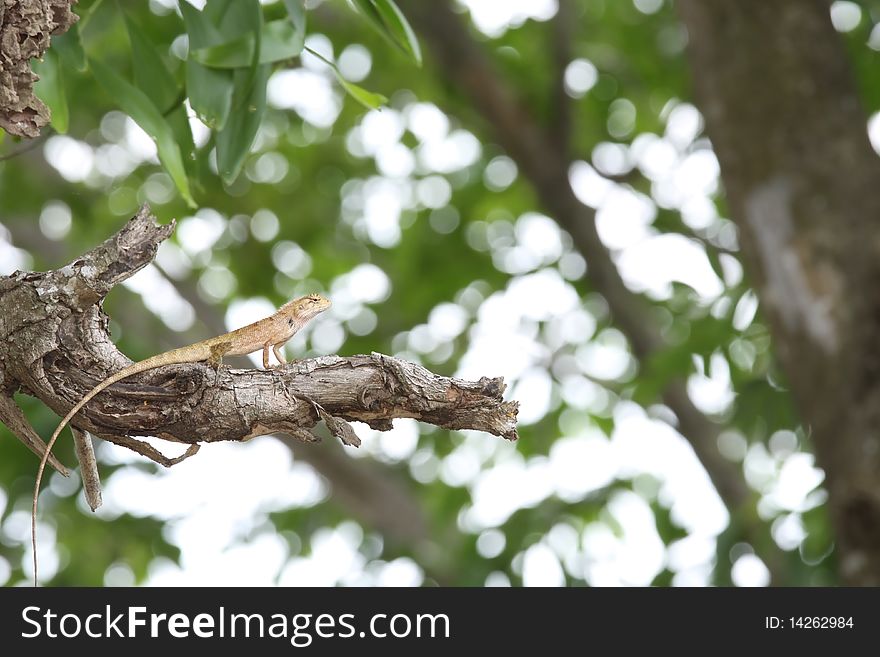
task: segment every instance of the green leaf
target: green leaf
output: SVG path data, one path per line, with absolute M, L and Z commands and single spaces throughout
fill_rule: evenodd
M 234 86 L 232 73 L 228 71 L 219 71 L 210 69 L 197 62 L 189 55 L 186 65 L 186 87 L 191 106 L 202 121 L 209 127 L 215 130 L 223 129 L 231 109 Z M 223 42 L 224 37 L 211 21 L 207 13 L 197 10 L 186 1 L 179 3 L 188 36 L 190 53 L 197 49 L 209 47 Z
M 220 43 L 224 42 L 224 37 L 207 16 L 205 12 L 201 12 L 184 0 L 179 3 L 189 41 L 189 47 L 190 51 L 196 49 L 203 48 Z
M 231 185 L 237 178 L 240 173 L 246 157 L 252 145 L 266 109 L 266 86 L 271 66 L 264 64 L 257 67 L 256 74 L 248 86 L 247 81 L 251 78 L 250 69 L 239 68 L 234 71 L 236 93 L 232 103 L 236 109 L 231 113 L 225 127 L 216 133 L 217 164 L 221 178 L 226 185 Z
M 260 63 L 265 63 L 279 61 L 299 56 L 304 46 L 305 37 L 304 24 L 301 31 L 297 25 L 291 25 L 284 21 L 272 21 L 265 26 L 261 36 L 261 48 Z
M 169 113 L 165 117 L 172 129 L 173 134 L 182 154 L 185 168 L 187 172 L 189 181 L 196 177 L 196 171 L 195 146 L 189 119 L 185 105 L 180 104 Z
M 375 92 L 371 92 L 359 86 L 344 79 L 337 70 L 337 77 L 345 90 L 349 95 L 361 104 L 368 109 L 379 109 L 386 104 L 388 100 L 385 96 Z
M 178 100 L 180 93 L 178 86 L 152 42 L 147 39 L 142 29 L 137 25 L 126 14 L 125 21 L 132 50 L 132 62 L 135 85 L 144 92 L 163 113 L 168 113 Z
M 80 15 L 80 19 L 78 23 L 78 27 L 81 32 L 85 31 L 92 18 L 97 12 L 103 3 L 103 0 L 96 0 Z
M 206 5 L 204 13 L 214 24 L 222 36 L 222 42 L 229 41 L 247 33 L 253 33 L 260 29 L 262 22 L 262 11 L 258 0 L 210 0 Z
M 34 90 L 38 97 L 46 104 L 50 111 L 50 123 L 57 132 L 63 134 L 67 132 L 69 124 L 69 111 L 66 96 L 63 85 L 59 56 L 50 48 L 45 54 L 42 61 L 35 62 L 33 67 L 40 79 L 34 86 Z
M 221 130 L 225 125 L 231 110 L 234 87 L 232 71 L 214 69 L 207 67 L 192 59 L 188 59 L 186 63 L 186 77 L 187 93 L 191 106 L 201 120 L 209 127 L 215 130 Z
M 295 29 L 296 37 L 304 42 L 306 33 L 307 21 L 303 0 L 284 0 L 284 4 L 287 10 L 290 19 Z
M 414 32 L 402 12 L 392 0 L 349 0 L 350 6 L 367 19 L 374 28 L 390 42 L 412 58 L 420 67 L 422 62 L 420 47 Z
M 277 20 L 264 25 L 261 34 L 259 63 L 264 64 L 290 59 L 299 55 L 304 47 L 304 38 L 288 20 Z M 254 54 L 254 35 L 249 33 L 230 41 L 212 46 L 191 51 L 190 56 L 203 65 L 215 68 L 236 68 L 248 66 L 252 63 Z
M 230 185 L 237 179 L 255 137 L 265 111 L 266 89 L 270 68 L 267 64 L 259 65 L 262 29 L 262 12 L 258 0 L 216 0 L 212 8 L 210 3 L 206 9 L 212 9 L 212 19 L 217 21 L 225 41 L 233 40 L 244 33 L 256 42 L 251 50 L 248 66 L 235 68 L 233 72 L 233 85 L 232 108 L 228 120 L 222 130 L 216 132 L 215 139 L 218 171 L 224 183 Z
M 395 42 L 420 66 L 422 62 L 420 47 L 414 32 L 403 14 L 393 0 L 372 0 L 381 15 L 383 21 L 392 34 Z
M 233 98 L 233 112 L 240 113 L 244 109 L 244 114 L 239 118 L 246 130 L 250 130 L 250 123 L 247 119 L 248 113 L 258 111 L 261 118 L 265 109 L 265 98 L 269 69 L 264 66 L 260 71 L 259 55 L 262 43 L 263 14 L 258 0 L 236 0 L 224 16 L 221 29 L 227 38 L 232 38 L 237 30 L 251 35 L 255 41 L 249 68 L 238 68 L 233 78 L 235 87 Z M 251 144 L 259 123 L 253 126 L 253 134 L 250 140 Z
M 121 77 L 108 66 L 97 60 L 88 58 L 89 65 L 98 83 L 117 104 L 126 113 L 155 141 L 160 161 L 174 182 L 181 195 L 190 207 L 197 207 L 190 193 L 189 183 L 186 175 L 181 152 L 171 127 L 147 95 L 142 91 Z
M 257 82 L 263 20 L 263 14 L 258 0 L 213 0 L 206 5 L 205 13 L 214 21 L 223 37 L 223 42 L 231 41 L 243 35 L 249 35 L 255 42 L 250 51 L 250 58 L 247 69 L 239 68 L 234 72 L 233 79 L 234 90 L 232 104 L 233 115 L 243 108 L 249 113 L 253 105 L 250 101 L 254 91 L 253 87 Z M 257 91 L 257 97 L 261 92 L 265 103 L 265 88 Z
M 188 35 L 190 50 L 186 68 L 187 92 L 191 105 L 201 120 L 214 130 L 224 130 L 233 107 L 233 99 L 236 94 L 238 85 L 244 84 L 247 88 L 238 93 L 238 98 L 246 98 L 253 83 L 253 76 L 257 65 L 253 45 L 247 47 L 247 55 L 239 66 L 250 66 L 251 78 L 233 75 L 233 71 L 223 71 L 205 66 L 195 53 L 241 39 L 247 39 L 252 44 L 254 39 L 253 34 L 259 35 L 262 19 L 259 3 L 255 0 L 210 0 L 203 11 L 199 11 L 184 1 L 180 6 Z
M 313 49 L 306 47 L 305 50 L 331 67 L 344 90 L 352 97 L 368 109 L 379 109 L 388 102 L 388 98 L 375 92 L 371 92 L 345 79 L 335 64 Z
M 392 38 L 385 26 L 381 16 L 377 9 L 371 0 L 348 0 L 349 4 L 354 11 L 366 18 L 377 32 L 387 39 L 393 42 Z
M 86 57 L 81 43 L 79 25 L 72 25 L 67 32 L 61 35 L 51 37 L 51 48 L 55 50 L 60 56 L 61 62 L 79 72 L 85 72 L 87 69 Z
M 235 0 L 207 0 L 204 7 L 203 11 L 206 17 L 215 25 L 219 25 L 226 11 Z

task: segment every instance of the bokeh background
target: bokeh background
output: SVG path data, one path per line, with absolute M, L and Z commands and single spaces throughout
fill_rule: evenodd
M 503 376 L 519 406 L 519 442 L 400 420 L 385 434 L 356 423 L 361 449 L 262 437 L 246 444 L 206 444 L 196 457 L 165 470 L 120 447 L 96 440 L 105 504 L 94 514 L 87 509 L 77 477 L 48 476 L 39 525 L 42 582 L 60 585 L 660 585 L 813 585 L 838 583 L 823 477 L 774 359 L 773 344 L 741 262 L 738 230 L 727 216 L 719 166 L 691 92 L 685 49 L 689 38 L 669 0 L 459 0 L 449 3 L 399 3 L 422 43 L 425 63 L 417 67 L 338 0 L 309 0 L 308 46 L 336 63 L 345 78 L 390 98 L 382 110 L 367 110 L 345 94 L 328 65 L 310 54 L 273 72 L 268 85 L 268 110 L 241 177 L 227 188 L 208 170 L 195 187 L 198 210 L 187 208 L 159 163 L 153 141 L 84 73 L 66 71 L 71 128 L 0 164 L 0 274 L 60 267 L 114 232 L 146 201 L 163 223 L 177 217 L 178 228 L 151 265 L 111 293 L 105 304 L 116 343 L 134 361 L 262 318 L 290 297 L 321 290 L 335 305 L 287 345 L 287 357 L 382 352 L 422 363 L 435 372 L 467 378 Z M 0 584 L 21 585 L 29 575 L 30 498 L 37 461 L 0 425 Z M 648 357 L 612 315 L 609 298 L 571 223 L 581 210 L 564 201 L 573 192 L 631 297 L 640 299 L 663 344 Z M 152 0 L 124 6 L 173 69 L 181 70 L 186 47 L 176 1 Z M 87 50 L 129 76 L 128 41 L 114 2 L 93 10 L 82 39 Z M 830 18 L 858 63 L 874 62 L 880 39 L 867 3 L 830 2 Z M 698 454 L 661 393 L 672 379 L 681 381 L 689 407 L 717 429 Z M 41 435 L 49 435 L 59 419 L 38 401 L 19 393 L 17 399 Z M 208 131 L 194 116 L 190 121 L 196 145 L 208 149 Z M 719 496 L 719 477 L 740 482 L 738 498 Z M 55 450 L 64 463 L 74 462 L 68 433 Z M 443 30 L 450 15 L 461 29 L 455 42 Z M 880 143 L 880 122 L 871 120 L 865 130 Z M 0 146 L 4 154 L 22 145 L 7 136 Z M 181 448 L 154 441 L 168 455 Z M 81 0 L 80 15 L 98 3 Z

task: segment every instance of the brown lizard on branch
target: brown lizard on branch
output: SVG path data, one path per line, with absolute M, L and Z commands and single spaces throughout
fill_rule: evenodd
M 207 361 L 211 365 L 218 368 L 224 356 L 245 355 L 262 349 L 263 368 L 269 369 L 269 350 L 273 351 L 280 365 L 287 363 L 279 349 L 311 319 L 331 306 L 331 301 L 318 294 L 312 294 L 291 301 L 279 308 L 273 315 L 228 333 L 190 345 L 168 351 L 135 363 L 108 377 L 93 388 L 67 413 L 53 433 L 42 456 L 37 475 L 33 497 L 32 512 L 32 532 L 34 575 L 34 585 L 37 586 L 37 562 L 36 525 L 38 497 L 44 471 L 52 449 L 62 430 L 79 411 L 95 396 L 110 385 L 135 374 L 167 365 Z

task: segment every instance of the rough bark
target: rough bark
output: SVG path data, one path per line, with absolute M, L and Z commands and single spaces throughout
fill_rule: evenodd
M 0 127 L 13 135 L 31 138 L 39 136 L 41 128 L 48 124 L 50 116 L 48 108 L 33 94 L 33 84 L 40 78 L 31 70 L 30 59 L 40 58 L 49 46 L 51 35 L 63 34 L 79 18 L 70 10 L 77 0 L 0 0 Z
M 285 433 L 305 443 L 318 440 L 311 430 L 320 421 L 345 444 L 356 445 L 360 442 L 347 420 L 360 420 L 379 430 L 391 429 L 392 418 L 409 417 L 451 429 L 478 429 L 515 441 L 517 402 L 503 402 L 504 381 L 486 378 L 473 382 L 435 375 L 418 365 L 376 353 L 349 357 L 329 356 L 301 360 L 271 371 L 215 369 L 203 364 L 169 366 L 126 379 L 100 395 L 73 421 L 77 427 L 169 465 L 195 453 L 198 443 L 225 440 L 242 441 L 268 433 Z M 0 382 L 7 407 L 13 407 L 12 394 L 18 389 L 36 396 L 61 415 L 109 373 L 130 363 L 111 343 L 100 302 L 112 287 L 151 262 L 161 241 L 169 236 L 174 225 L 158 226 L 145 207 L 115 236 L 63 268 L 43 273 L 17 273 L 0 279 Z M 170 460 L 129 436 L 147 434 L 191 446 L 183 456 Z M 42 440 L 32 432 L 23 432 L 21 426 L 6 425 L 38 454 L 43 450 Z
M 819 464 L 824 470 L 842 577 L 849 584 L 876 585 L 880 583 L 880 363 L 876 352 L 880 334 L 880 223 L 880 161 L 870 147 L 866 132 L 866 119 L 843 45 L 830 22 L 827 0 L 740 0 L 736 2 L 680 0 L 676 3 L 689 34 L 689 47 L 696 95 L 720 163 L 732 218 L 737 222 L 749 271 L 774 337 L 774 346 L 811 437 Z
M 574 245 L 588 262 L 590 284 L 606 299 L 615 324 L 627 337 L 635 356 L 642 362 L 664 348 L 664 342 L 652 312 L 645 299 L 626 287 L 608 250 L 600 240 L 595 225 L 595 212 L 577 199 L 569 182 L 568 171 L 571 163 L 555 143 L 552 133 L 541 126 L 492 64 L 481 47 L 469 33 L 461 17 L 454 13 L 448 0 L 429 2 L 404 0 L 399 4 L 431 49 L 435 64 L 468 98 L 484 120 L 488 131 L 516 162 L 522 174 L 532 186 L 545 211 L 571 235 Z M 674 413 L 678 421 L 677 429 L 693 448 L 723 501 L 735 517 L 756 519 L 742 521 L 744 533 L 770 570 L 772 583 L 781 583 L 785 580 L 782 554 L 774 548 L 765 526 L 748 509 L 753 509 L 755 497 L 748 487 L 738 466 L 724 458 L 716 448 L 721 427 L 695 407 L 687 393 L 684 379 L 671 379 L 662 393 L 663 401 Z

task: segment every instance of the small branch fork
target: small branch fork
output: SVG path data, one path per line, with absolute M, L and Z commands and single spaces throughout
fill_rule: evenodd
M 306 443 L 320 440 L 312 431 L 320 421 L 346 445 L 358 446 L 360 441 L 349 421 L 361 421 L 378 430 L 391 430 L 393 418 L 412 418 L 449 429 L 475 429 L 516 441 L 517 402 L 502 400 L 505 384 L 499 377 L 468 381 L 440 376 L 419 365 L 377 353 L 347 357 L 329 356 L 299 360 L 272 370 L 213 368 L 205 363 L 172 365 L 136 375 L 101 392 L 75 419 L 77 451 L 88 483 L 90 505 L 100 504 L 100 491 L 88 433 L 119 444 L 167 467 L 195 454 L 203 442 L 244 441 L 265 434 L 284 433 Z M 42 455 L 46 444 L 28 423 L 12 397 L 18 390 L 37 397 L 61 416 L 102 379 L 131 362 L 112 344 L 101 302 L 109 291 L 152 261 L 161 242 L 171 235 L 175 223 L 159 226 L 145 205 L 120 231 L 99 246 L 60 269 L 44 272 L 18 272 L 0 279 L 0 421 L 35 454 Z M 171 459 L 131 435 L 150 435 L 188 446 L 182 455 Z M 63 475 L 69 472 L 53 455 L 48 463 Z

